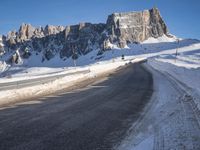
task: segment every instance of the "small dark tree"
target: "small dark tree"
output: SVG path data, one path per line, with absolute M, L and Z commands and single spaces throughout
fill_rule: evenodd
M 73 60 L 77 60 L 78 58 L 78 54 L 77 53 L 73 53 L 72 56 L 72 57 Z
M 122 59 L 123 61 L 124 59 L 124 55 L 123 53 L 121 57 Z
M 30 57 L 31 56 L 31 52 L 30 52 L 28 47 L 26 47 L 23 54 L 23 58 L 27 58 L 26 59 Z
M 75 45 L 71 45 L 72 51 L 72 58 L 74 63 L 74 67 L 76 67 L 76 61 L 78 58 L 78 54 L 76 50 Z

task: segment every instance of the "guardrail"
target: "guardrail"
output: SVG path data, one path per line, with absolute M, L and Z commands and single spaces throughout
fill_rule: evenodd
M 90 72 L 89 68 L 88 70 L 78 71 L 70 73 L 62 74 L 53 76 L 45 77 L 34 79 L 23 80 L 11 82 L 4 83 L 0 83 L 0 91 L 7 90 L 17 89 L 30 86 L 34 86 L 35 85 L 48 83 L 52 81 L 55 81 L 57 79 L 64 78 L 62 77 L 78 74 L 85 74 Z

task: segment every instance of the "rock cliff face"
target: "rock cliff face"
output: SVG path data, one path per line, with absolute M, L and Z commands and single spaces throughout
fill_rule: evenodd
M 42 53 L 43 56 L 42 61 L 49 60 L 55 56 L 55 55 L 59 54 L 61 59 L 65 59 L 70 57 L 75 54 L 78 56 L 87 54 L 94 49 L 99 49 L 100 52 L 113 48 L 109 45 L 116 44 L 119 48 L 124 48 L 127 44 L 132 43 L 142 42 L 150 37 L 159 37 L 163 35 L 168 35 L 167 28 L 157 8 L 153 8 L 153 9 L 140 12 L 116 13 L 109 15 L 106 23 L 95 24 L 87 23 L 81 23 L 77 25 L 67 26 L 66 27 L 60 26 L 52 26 L 48 25 L 45 27 L 39 27 L 35 28 L 29 24 L 22 24 L 18 32 L 14 31 L 9 32 L 7 36 L 3 39 L 2 43 L 4 43 L 4 49 L 6 52 L 15 51 L 18 49 L 22 56 L 25 54 L 26 56 L 30 56 L 33 51 L 38 53 Z M 30 54 L 26 55 L 27 52 L 28 50 Z
M 107 29 L 110 36 L 111 43 L 112 42 L 118 42 L 120 47 L 123 48 L 127 43 L 140 42 L 144 41 L 150 37 L 154 37 L 156 38 L 161 36 L 164 34 L 168 34 L 167 28 L 163 20 L 160 15 L 158 8 L 154 8 L 150 10 L 145 10 L 141 12 L 120 13 L 115 13 L 109 16 L 107 22 Z
M 0 55 L 3 55 L 4 51 L 3 47 L 3 43 L 2 36 L 0 36 Z

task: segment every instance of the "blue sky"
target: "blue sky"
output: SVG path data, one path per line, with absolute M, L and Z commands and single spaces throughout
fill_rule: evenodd
M 59 25 L 67 25 L 76 24 L 80 22 L 90 22 L 95 23 L 106 22 L 107 16 L 113 12 L 117 12 L 136 11 L 151 8 L 155 6 L 159 8 L 164 19 L 171 33 L 184 38 L 196 38 L 200 39 L 200 0 L 0 0 L 0 8 L 1 12 L 0 17 L 0 34 L 6 34 L 10 30 L 16 29 L 17 30 L 22 23 L 29 23 L 35 26 L 45 26 L 46 24 Z

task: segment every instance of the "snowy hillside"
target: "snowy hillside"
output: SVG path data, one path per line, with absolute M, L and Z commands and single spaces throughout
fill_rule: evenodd
M 200 51 L 200 42 L 197 40 L 180 40 L 179 44 L 173 42 L 160 42 L 160 39 L 150 39 L 144 42 L 150 44 L 145 49 L 151 53 L 147 54 L 140 54 L 134 56 L 147 58 L 147 64 L 144 66 L 153 74 L 154 84 L 154 93 L 149 104 L 146 106 L 144 111 L 141 115 L 142 117 L 137 120 L 132 126 L 127 133 L 127 137 L 115 148 L 119 150 L 144 150 L 177 149 L 188 149 L 199 150 L 200 130 L 199 131 L 200 120 Z M 152 52 L 153 47 L 156 48 L 157 52 Z
M 33 96 L 39 96 L 42 94 L 47 94 L 66 87 L 82 80 L 93 78 L 102 73 L 111 71 L 130 62 L 134 63 L 143 60 L 147 60 L 145 67 L 152 73 L 154 81 L 154 93 L 149 103 L 145 108 L 141 118 L 134 123 L 123 141 L 118 145 L 116 145 L 116 149 L 121 150 L 146 150 L 161 149 L 164 144 L 166 149 L 171 149 L 175 148 L 182 149 L 198 149 L 200 137 L 199 127 L 200 119 L 200 48 L 200 41 L 191 39 L 179 39 L 179 43 L 176 37 L 171 37 L 163 36 L 158 38 L 150 38 L 141 43 L 130 44 L 126 47 L 122 49 L 118 48 L 115 44 L 110 45 L 112 49 L 104 52 L 102 55 L 98 55 L 98 49 L 92 51 L 86 55 L 79 57 L 76 61 L 77 66 L 74 68 L 74 61 L 70 59 L 63 61 L 57 56 L 48 61 L 41 62 L 39 60 L 41 56 L 36 54 L 36 53 L 27 59 L 21 59 L 23 63 L 10 66 L 3 61 L 0 62 L 0 67 L 1 73 L 0 84 L 9 83 L 14 83 L 8 86 L 13 89 L 10 90 L 0 91 L 0 103 L 4 104 L 20 98 L 21 99 Z M 29 81 L 37 79 L 35 85 L 30 87 L 24 87 L 18 89 L 18 83 L 25 81 Z M 50 78 L 51 82 L 40 81 L 40 78 Z M 89 71 L 85 73 L 77 73 L 82 71 Z M 124 60 L 122 60 L 122 55 L 124 55 Z
M 154 68 L 162 72 L 171 76 L 183 84 L 184 88 L 188 87 L 186 88 L 188 89 L 186 90 L 191 92 L 193 96 L 199 95 L 200 97 L 200 80 L 199 82 L 200 74 L 200 49 L 197 50 L 185 52 L 180 52 L 176 58 L 174 55 L 165 54 L 167 55 L 161 55 L 151 59 L 149 59 L 148 63 Z M 200 110 L 200 101 L 197 96 L 196 101 L 197 105 L 199 108 Z
M 106 23 L 100 23 L 96 24 L 88 23 L 80 23 L 75 25 L 61 26 L 46 25 L 45 27 L 35 27 L 30 24 L 22 24 L 18 30 L 10 31 L 7 35 L 3 35 L 0 43 L 3 43 L 3 47 L 4 51 L 1 55 L 0 61 L 4 61 L 10 65 L 21 65 L 35 67 L 43 66 L 44 67 L 51 67 L 72 66 L 71 59 L 79 59 L 78 63 L 82 66 L 86 64 L 85 60 L 90 62 L 91 57 L 85 57 L 83 60 L 83 56 L 93 52 L 92 56 L 95 60 L 98 53 L 98 57 L 99 56 L 113 48 L 113 46 L 116 48 L 126 48 L 128 44 L 140 43 L 150 38 L 158 38 L 163 36 L 168 37 L 173 37 L 169 34 L 167 26 L 161 16 L 158 8 L 152 8 L 152 9 L 136 12 L 118 13 L 114 13 L 108 16 Z
M 199 41 L 190 39 L 186 40 L 180 40 L 179 45 L 177 42 L 175 37 L 171 38 L 164 36 L 157 38 L 151 38 L 141 43 L 128 45 L 128 47 L 123 49 L 117 48 L 113 44 L 113 49 L 105 52 L 101 55 L 97 55 L 98 53 L 98 49 L 92 51 L 86 55 L 79 57 L 76 61 L 77 67 L 82 67 L 93 64 L 103 61 L 116 60 L 120 60 L 122 55 L 125 55 L 125 59 L 130 59 L 139 58 L 144 59 L 155 56 L 163 54 L 173 54 L 176 52 L 176 48 L 179 47 L 179 51 L 191 51 L 199 49 Z M 48 61 L 40 62 L 41 56 L 33 52 L 32 56 L 27 59 L 20 59 L 24 63 L 14 65 L 10 65 L 5 63 L 4 61 L 0 61 L 0 70 L 1 74 L 0 75 L 2 79 L 5 78 L 18 76 L 22 75 L 23 76 L 30 76 L 34 75 L 34 76 L 43 74 L 43 75 L 51 73 L 61 72 L 74 67 L 74 63 L 73 59 L 68 59 L 64 61 L 57 56 Z M 183 58 L 186 59 L 186 57 Z

